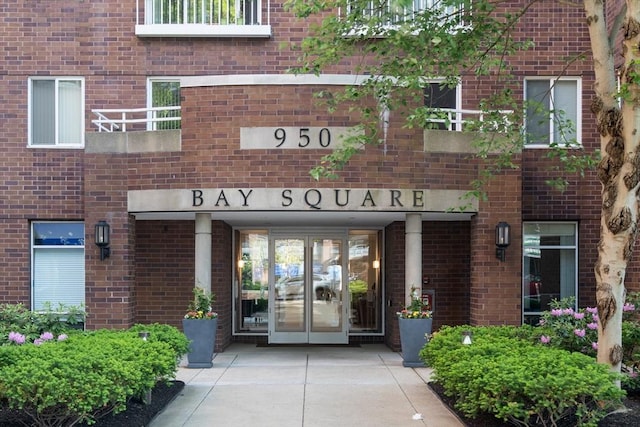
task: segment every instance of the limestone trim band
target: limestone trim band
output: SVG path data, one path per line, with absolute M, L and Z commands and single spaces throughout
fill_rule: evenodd
M 349 211 L 444 212 L 466 206 L 463 212 L 471 213 L 478 211 L 478 200 L 463 201 L 462 197 L 467 193 L 463 190 L 413 189 L 408 188 L 398 189 L 363 188 L 354 189 L 344 188 L 193 188 L 189 189 L 133 190 L 128 192 L 128 209 L 129 213 L 140 212 L 244 211 Z

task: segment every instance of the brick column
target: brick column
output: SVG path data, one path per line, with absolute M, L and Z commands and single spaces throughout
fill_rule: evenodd
M 487 187 L 488 201 L 480 203 L 479 212 L 471 221 L 471 248 L 470 323 L 475 325 L 502 324 L 511 324 L 516 325 L 521 323 L 521 304 L 522 286 L 521 282 L 522 232 L 521 206 L 522 200 L 522 176 L 520 170 L 511 170 L 496 178 Z M 509 223 L 511 227 L 511 244 L 506 250 L 506 258 L 504 262 L 496 258 L 495 227 L 500 220 Z

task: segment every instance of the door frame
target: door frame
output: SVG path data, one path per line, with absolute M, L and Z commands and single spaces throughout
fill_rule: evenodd
M 348 335 L 349 325 L 348 308 L 350 307 L 348 287 L 348 232 L 344 230 L 300 230 L 296 231 L 288 230 L 272 231 L 269 236 L 269 257 L 272 261 L 269 266 L 269 303 L 268 342 L 272 344 L 290 343 L 313 344 L 348 344 Z M 304 284 L 305 288 L 303 302 L 303 312 L 304 332 L 282 332 L 276 331 L 276 324 L 275 259 L 275 241 L 282 239 L 298 239 L 303 240 L 304 248 Z M 339 331 L 323 332 L 312 332 L 312 315 L 314 302 L 313 281 L 313 266 L 312 241 L 317 238 L 339 240 L 341 247 L 340 252 L 341 264 L 341 294 L 338 300 L 339 305 L 341 323 Z

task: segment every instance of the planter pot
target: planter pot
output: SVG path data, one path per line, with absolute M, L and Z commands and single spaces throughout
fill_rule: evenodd
M 190 341 L 188 357 L 188 368 L 211 368 L 213 355 L 215 346 L 218 318 L 212 319 L 183 319 L 183 330 L 186 336 Z
M 399 326 L 402 352 L 403 362 L 403 366 L 408 367 L 425 367 L 424 363 L 419 357 L 419 351 L 423 348 L 427 341 L 426 335 L 431 334 L 432 326 L 432 318 L 424 319 L 407 319 L 399 318 Z

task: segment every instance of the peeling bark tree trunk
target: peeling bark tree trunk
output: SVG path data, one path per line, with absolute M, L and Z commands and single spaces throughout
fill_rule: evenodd
M 595 98 L 592 103 L 592 110 L 596 117 L 600 136 L 602 159 L 597 169 L 598 177 L 602 184 L 602 203 L 600 241 L 598 247 L 598 259 L 595 266 L 596 296 L 599 318 L 597 362 L 609 364 L 614 371 L 620 372 L 622 357 L 622 316 L 625 293 L 624 281 L 627 265 L 630 259 L 637 235 L 638 205 L 637 193 L 640 176 L 639 132 L 640 112 L 636 112 L 640 104 L 640 90 L 639 79 L 636 74 L 640 72 L 639 54 L 640 38 L 640 1 L 628 0 L 623 31 L 623 46 L 624 64 L 620 74 L 623 89 L 628 91 L 621 108 L 618 103 L 613 49 L 610 45 L 605 18 L 603 0 L 585 0 L 584 2 L 592 49 L 595 75 Z

